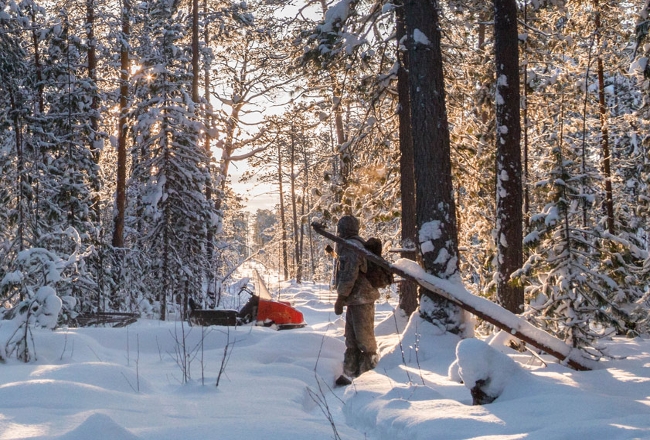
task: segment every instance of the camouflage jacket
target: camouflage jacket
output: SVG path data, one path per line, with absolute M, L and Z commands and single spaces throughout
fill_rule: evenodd
M 367 264 L 366 260 L 347 247 L 337 244 L 336 252 L 338 256 L 335 280 L 335 284 L 338 295 L 345 298 L 345 305 L 353 305 L 374 303 L 380 296 L 379 291 L 371 285 L 364 275 L 367 270 Z M 357 236 L 349 238 L 357 241 L 363 246 L 363 240 Z

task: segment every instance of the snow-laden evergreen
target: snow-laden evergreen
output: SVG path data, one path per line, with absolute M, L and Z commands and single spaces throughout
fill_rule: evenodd
M 136 141 L 131 153 L 134 170 L 132 177 L 129 226 L 134 233 L 132 238 L 146 265 L 149 276 L 137 301 L 144 299 L 155 303 L 155 310 L 163 319 L 175 310 L 168 310 L 168 304 L 186 304 L 191 296 L 202 303 L 204 254 L 208 228 L 216 228 L 214 206 L 205 198 L 205 188 L 210 180 L 208 165 L 209 160 L 199 142 L 199 133 L 203 125 L 198 121 L 189 89 L 190 79 L 188 50 L 181 42 L 188 29 L 182 24 L 186 17 L 181 10 L 167 10 L 167 2 L 154 3 L 144 14 L 145 26 L 151 29 L 151 38 L 139 47 L 140 65 L 136 74 L 139 103 L 135 112 L 136 124 L 132 132 Z

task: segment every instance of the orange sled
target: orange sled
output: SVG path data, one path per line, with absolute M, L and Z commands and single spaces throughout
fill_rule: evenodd
M 291 306 L 289 302 L 273 300 L 257 271 L 255 271 L 256 291 L 252 292 L 243 286 L 242 291 L 246 291 L 252 295 L 246 304 L 239 310 L 204 310 L 192 307 L 193 301 L 189 304 L 192 309 L 189 319 L 191 324 L 205 326 L 215 325 L 228 326 L 240 325 L 254 322 L 258 325 L 269 326 L 275 325 L 278 330 L 300 328 L 307 326 L 302 313 Z
M 212 325 L 227 326 L 235 326 L 254 322 L 258 325 L 269 326 L 275 325 L 278 330 L 301 328 L 306 326 L 302 313 L 294 308 L 287 302 L 262 299 L 254 294 L 246 304 L 240 311 L 232 310 L 209 310 L 200 309 L 192 310 L 189 317 L 190 323 L 193 325 L 208 326 Z
M 279 330 L 305 327 L 306 324 L 302 313 L 291 306 L 289 302 L 259 299 L 259 302 L 257 312 L 257 323 L 265 326 L 276 325 Z

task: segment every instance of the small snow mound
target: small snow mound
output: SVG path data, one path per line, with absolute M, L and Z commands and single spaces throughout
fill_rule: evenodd
M 48 380 L 72 382 L 94 386 L 106 390 L 128 393 L 131 394 L 135 392 L 142 393 L 151 393 L 152 387 L 147 379 L 136 374 L 134 368 L 130 368 L 113 363 L 99 362 L 87 362 L 85 363 L 54 365 L 45 365 L 36 368 L 30 375 L 33 380 Z
M 123 440 L 137 439 L 141 438 L 133 434 L 128 430 L 115 422 L 111 417 L 101 413 L 96 413 L 88 417 L 88 418 L 76 428 L 56 438 L 63 440 L 75 440 L 100 439 Z
M 409 384 L 408 386 L 402 387 L 397 386 L 392 388 L 390 391 L 383 395 L 383 399 L 388 400 L 404 399 L 413 402 L 418 402 L 431 401 L 444 398 L 442 394 L 430 387 L 416 384 Z
M 403 333 L 408 324 L 410 316 L 405 313 L 403 309 L 397 308 L 394 312 L 389 315 L 375 327 L 375 332 L 376 336 L 384 336 Z
M 448 371 L 448 376 L 449 380 L 459 383 L 462 383 L 463 381 L 460 375 L 460 368 L 457 360 L 456 360 L 449 366 Z
M 332 306 L 331 304 L 324 303 L 316 299 L 308 299 L 300 302 L 296 302 L 293 306 L 297 306 L 309 308 L 313 310 L 319 310 L 317 311 L 326 310 L 331 310 Z M 299 297 L 297 295 L 294 300 Z
M 319 332 L 326 333 L 330 336 L 343 336 L 343 332 L 345 327 L 345 323 L 346 322 L 339 318 L 334 321 L 331 321 L 323 323 L 319 323 L 308 326 L 315 331 Z M 340 333 L 340 335 L 337 334 Z
M 513 344 L 520 344 L 521 341 L 508 332 L 501 330 L 497 334 L 493 335 L 489 341 L 486 341 L 489 345 L 499 351 L 504 352 L 502 347 L 509 347 Z
M 458 336 L 441 330 L 436 326 L 420 317 L 418 313 L 414 313 L 410 318 L 405 328 L 395 346 L 382 352 L 382 357 L 379 362 L 378 369 L 391 369 L 403 364 L 414 367 L 419 368 L 424 364 L 428 365 L 428 361 L 435 360 L 435 365 L 442 366 L 446 370 L 448 365 L 452 363 L 455 358 L 455 349 L 459 340 Z
M 338 316 L 334 321 L 331 321 L 327 322 L 325 328 L 330 331 L 343 330 L 345 329 L 346 322 L 342 316 Z
M 497 398 L 502 393 L 508 383 L 513 377 L 519 369 L 515 362 L 506 355 L 491 347 L 483 341 L 476 339 L 466 339 L 459 342 L 456 349 L 458 368 L 458 373 L 468 389 L 471 389 L 480 384 L 481 390 L 490 396 Z
M 301 285 L 300 288 L 291 288 L 283 292 L 282 292 L 285 297 L 288 296 L 293 297 L 293 299 L 313 299 L 314 297 L 313 292 L 303 289 Z

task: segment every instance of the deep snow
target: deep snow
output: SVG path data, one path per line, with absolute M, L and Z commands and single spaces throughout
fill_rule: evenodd
M 144 319 L 126 328 L 34 329 L 37 361 L 25 365 L 12 358 L 0 367 L 0 440 L 17 438 L 104 439 L 332 439 L 337 435 L 344 439 L 582 439 L 619 439 L 650 438 L 650 342 L 644 338 L 612 340 L 609 352 L 625 359 L 605 361 L 597 371 L 575 372 L 544 356 L 546 367 L 534 356 L 507 349 L 503 334 L 483 343 L 467 340 L 458 348 L 462 370 L 454 367 L 459 337 L 443 333 L 417 316 L 408 321 L 394 310 L 393 302 L 382 299 L 377 306 L 377 335 L 382 359 L 376 369 L 361 376 L 346 388 L 329 388 L 342 369 L 344 320 L 333 313 L 334 294 L 324 285 L 286 283 L 280 285 L 281 300 L 289 300 L 306 315 L 307 328 L 281 331 L 257 326 L 203 328 Z M 490 372 L 502 394 L 493 404 L 472 407 L 469 389 L 457 381 L 463 373 L 467 381 Z M 177 352 L 184 328 L 191 357 L 191 379 L 184 385 Z M 217 388 L 215 384 L 228 343 L 227 363 Z M 278 294 L 277 284 L 268 283 L 272 294 Z

